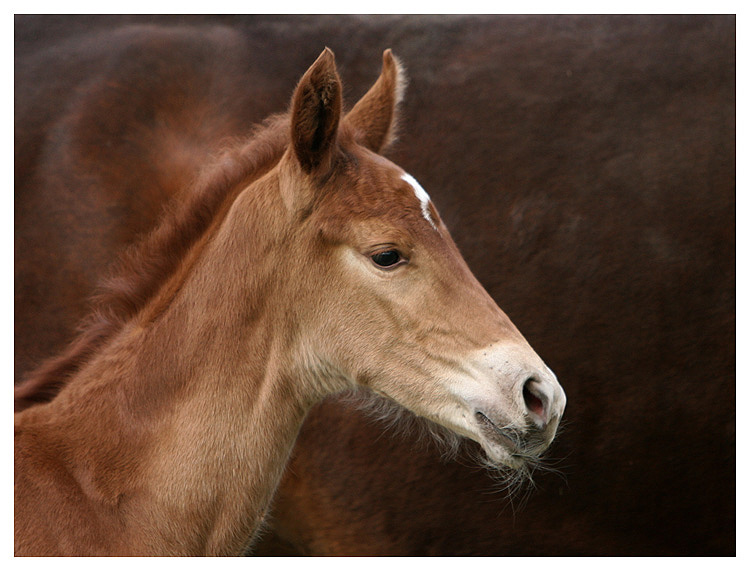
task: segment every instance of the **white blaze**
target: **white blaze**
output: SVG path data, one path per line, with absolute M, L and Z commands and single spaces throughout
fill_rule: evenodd
M 408 183 L 413 189 L 417 198 L 421 204 L 421 208 L 424 218 L 437 230 L 436 226 L 430 215 L 428 207 L 430 202 L 430 198 L 428 194 L 414 177 L 407 173 L 404 173 L 401 177 L 401 179 Z

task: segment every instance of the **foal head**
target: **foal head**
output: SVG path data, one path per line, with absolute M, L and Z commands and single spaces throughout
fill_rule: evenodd
M 287 323 L 294 329 L 296 366 L 306 379 L 339 387 L 363 385 L 442 426 L 480 443 L 492 463 L 518 467 L 551 444 L 565 406 L 565 394 L 554 376 L 471 273 L 425 191 L 411 175 L 378 154 L 392 139 L 402 79 L 398 61 L 386 50 L 381 77 L 347 115 L 342 112 L 341 87 L 332 52 L 326 49 L 300 81 L 292 101 L 290 146 L 277 167 L 289 226 L 284 267 L 285 293 L 288 298 Z

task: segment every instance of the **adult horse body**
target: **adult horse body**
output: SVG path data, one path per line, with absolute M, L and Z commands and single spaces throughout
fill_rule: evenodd
M 565 406 L 565 396 L 555 378 L 469 272 L 425 192 L 412 177 L 376 153 L 390 142 L 402 82 L 396 60 L 386 50 L 381 78 L 343 119 L 341 88 L 331 51 L 326 50 L 300 80 L 288 118 L 273 120 L 237 150 L 228 151 L 195 182 L 187 205 L 172 214 L 128 256 L 125 269 L 114 278 L 114 290 L 70 349 L 18 390 L 26 396 L 59 381 L 60 370 L 66 371 L 65 385 L 53 400 L 18 412 L 15 421 L 15 549 L 17 555 L 235 555 L 245 552 L 261 526 L 306 412 L 325 396 L 360 385 L 370 388 L 444 427 L 482 443 L 490 462 L 521 470 L 551 443 Z
M 560 555 L 731 555 L 735 550 L 734 369 L 734 17 L 155 17 L 16 17 L 16 377 L 68 343 L 99 275 L 119 248 L 153 226 L 164 201 L 185 189 L 207 154 L 274 111 L 299 73 L 326 43 L 336 51 L 352 94 L 364 93 L 375 73 L 372 46 L 392 46 L 409 64 L 411 80 L 402 138 L 391 155 L 427 187 L 471 268 L 563 380 L 575 406 L 568 407 L 565 437 L 554 446 L 566 479 L 541 477 L 523 509 L 511 510 L 486 473 L 455 462 L 442 462 L 437 450 L 415 448 L 407 436 L 391 434 L 347 402 L 329 399 L 314 409 L 303 427 L 273 509 L 271 538 L 285 541 L 294 551 L 311 554 Z M 259 543 L 259 553 L 278 552 L 280 541 Z

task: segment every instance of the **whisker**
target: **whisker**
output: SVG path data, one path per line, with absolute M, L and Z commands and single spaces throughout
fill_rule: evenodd
M 433 445 L 444 462 L 455 461 L 468 468 L 483 468 L 494 483 L 490 494 L 503 494 L 514 514 L 525 506 L 532 492 L 536 489 L 535 474 L 556 474 L 566 481 L 564 473 L 558 465 L 566 459 L 543 459 L 541 453 L 545 448 L 543 437 L 534 431 L 527 433 L 509 424 L 497 428 L 515 447 L 514 457 L 523 459 L 521 468 L 512 468 L 494 463 L 487 458 L 481 448 L 466 445 L 473 442 L 427 419 L 420 417 L 386 397 L 361 389 L 355 389 L 341 396 L 345 402 L 364 413 L 370 418 L 382 424 L 386 431 L 407 439 L 413 444 L 422 449 Z

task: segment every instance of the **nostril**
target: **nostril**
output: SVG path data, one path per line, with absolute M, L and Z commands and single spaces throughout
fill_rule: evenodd
M 525 404 L 528 410 L 536 415 L 544 422 L 546 422 L 546 418 L 545 403 L 546 398 L 544 394 L 538 391 L 534 386 L 536 380 L 532 377 L 525 382 L 523 388 L 523 396 Z

